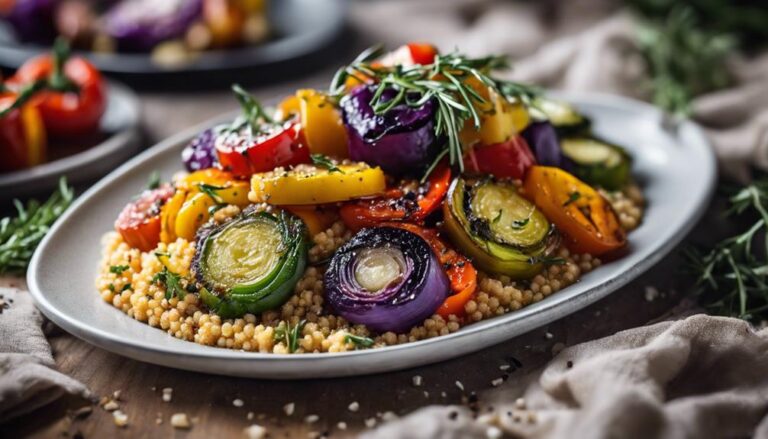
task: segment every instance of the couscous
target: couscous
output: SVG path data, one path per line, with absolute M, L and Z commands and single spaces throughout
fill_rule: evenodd
M 101 298 L 131 317 L 180 339 L 216 347 L 271 353 L 337 352 L 394 345 L 449 334 L 468 324 L 515 311 L 568 287 L 626 245 L 626 234 L 641 224 L 644 205 L 642 191 L 630 180 L 630 157 L 623 149 L 592 136 L 588 119 L 566 103 L 550 101 L 521 85 L 491 78 L 492 58 L 474 59 L 457 54 L 441 55 L 421 47 L 418 59 L 407 46 L 387 55 L 368 55 L 340 70 L 329 93 L 301 89 L 269 114 L 248 94 L 236 87 L 245 114 L 232 124 L 207 130 L 191 141 L 182 154 L 187 170 L 166 183 L 156 182 L 120 213 L 115 230 L 103 236 L 103 258 L 96 284 Z

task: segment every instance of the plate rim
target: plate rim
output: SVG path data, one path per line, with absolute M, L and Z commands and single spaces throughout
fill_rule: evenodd
M 46 298 L 37 281 L 41 258 L 52 238 L 75 211 L 114 180 L 130 172 L 140 163 L 175 147 L 203 129 L 227 119 L 228 114 L 211 119 L 167 138 L 133 158 L 107 175 L 78 198 L 73 205 L 54 225 L 34 253 L 27 275 L 29 290 L 40 310 L 57 325 L 90 343 L 112 352 L 142 361 L 176 368 L 216 374 L 284 379 L 361 375 L 407 368 L 442 361 L 457 356 L 451 353 L 413 360 L 403 367 L 382 365 L 370 367 L 366 371 L 340 370 L 330 373 L 317 373 L 310 370 L 301 375 L 287 373 L 253 371 L 253 373 L 213 371 L 200 364 L 200 360 L 224 360 L 239 363 L 268 363 L 285 362 L 305 365 L 309 362 L 340 361 L 364 356 L 373 357 L 385 357 L 399 353 L 412 353 L 425 345 L 451 341 L 455 343 L 497 327 L 514 324 L 526 327 L 525 331 L 504 338 L 488 337 L 475 342 L 471 348 L 463 351 L 462 356 L 505 341 L 531 329 L 544 325 L 583 308 L 617 290 L 656 264 L 678 244 L 698 222 L 706 209 L 713 193 L 717 174 L 715 155 L 702 129 L 690 120 L 682 121 L 680 127 L 692 131 L 700 141 L 695 143 L 695 148 L 701 149 L 704 164 L 708 171 L 699 197 L 688 222 L 684 223 L 670 239 L 650 246 L 653 250 L 649 256 L 638 261 L 623 272 L 575 295 L 557 300 L 547 300 L 555 295 L 511 313 L 465 326 L 461 331 L 434 338 L 371 350 L 359 350 L 336 353 L 281 354 L 250 352 L 213 347 L 198 351 L 177 352 L 162 346 L 142 344 L 90 326 L 85 322 L 59 312 Z M 664 120 L 664 113 L 653 105 L 622 96 L 598 93 L 564 92 L 551 91 L 551 94 L 586 103 L 628 107 L 649 113 L 660 120 Z M 180 365 L 171 360 L 180 353 L 189 361 Z M 151 355 L 150 360 L 141 354 Z

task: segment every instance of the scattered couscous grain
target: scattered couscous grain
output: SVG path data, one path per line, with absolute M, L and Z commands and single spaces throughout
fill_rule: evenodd
M 189 429 L 191 426 L 189 419 L 186 413 L 175 413 L 170 417 L 170 422 L 173 427 L 177 429 Z
M 263 439 L 267 437 L 267 429 L 260 425 L 254 424 L 245 428 L 244 433 L 247 439 Z
M 119 427 L 126 427 L 128 424 L 128 419 L 127 415 L 120 410 L 116 410 L 112 412 L 114 424 Z

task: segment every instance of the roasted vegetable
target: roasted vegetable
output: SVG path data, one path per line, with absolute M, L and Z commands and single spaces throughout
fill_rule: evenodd
M 486 101 L 481 103 L 475 103 L 480 116 L 480 127 L 476 127 L 473 120 L 466 120 L 460 134 L 461 143 L 466 147 L 472 146 L 477 144 L 486 145 L 502 144 L 507 142 L 526 128 L 530 121 L 528 112 L 522 102 L 509 100 L 493 89 L 473 76 L 465 80 L 466 84 Z
M 240 177 L 249 177 L 253 174 L 270 171 L 279 166 L 289 166 L 310 162 L 310 154 L 301 137 L 301 125 L 296 117 L 285 122 L 276 122 L 266 113 L 257 100 L 236 84 L 233 89 L 243 109 L 243 115 L 229 126 L 219 127 L 216 132 L 215 145 L 221 168 Z
M 348 227 L 353 230 L 375 226 L 385 221 L 403 221 L 421 223 L 430 215 L 440 207 L 450 184 L 451 174 L 450 168 L 444 164 L 431 173 L 428 182 L 414 191 L 412 189 L 400 188 L 388 190 L 382 197 L 351 202 L 341 207 L 339 211 L 341 218 Z
M 126 205 L 117 218 L 115 225 L 116 230 L 120 233 L 124 240 L 130 247 L 137 248 L 145 252 L 154 249 L 160 240 L 161 228 L 161 208 L 174 195 L 174 190 L 171 186 L 166 184 L 156 189 L 144 191 L 136 200 Z
M 212 208 L 217 205 L 231 204 L 243 208 L 248 204 L 248 182 L 235 179 L 233 174 L 214 168 L 210 168 L 190 173 L 176 182 L 176 193 L 161 210 L 161 241 L 170 243 L 179 237 L 189 240 L 193 240 L 199 228 L 209 220 Z
M 278 120 L 289 119 L 291 115 L 298 116 L 301 126 L 302 136 L 312 154 L 321 154 L 337 158 L 344 158 L 348 156 L 347 133 L 342 121 L 340 112 L 326 94 L 310 89 L 299 89 L 296 94 L 285 99 L 279 106 L 279 114 L 275 116 Z
M 561 140 L 562 152 L 574 163 L 573 170 L 575 175 L 589 184 L 602 187 L 608 190 L 619 190 L 628 183 L 630 175 L 630 156 L 621 147 L 590 137 L 567 137 Z
M 19 89 L 36 83 L 45 85 L 34 94 L 33 100 L 41 113 L 46 129 L 50 136 L 70 139 L 74 137 L 87 135 L 98 131 L 101 118 L 106 109 L 107 95 L 105 84 L 100 72 L 86 59 L 79 57 L 69 58 L 69 46 L 62 40 L 57 40 L 52 55 L 41 55 L 25 62 L 9 80 L 9 85 Z
M 477 145 L 469 148 L 464 158 L 465 170 L 471 173 L 477 173 L 490 174 L 499 178 L 505 178 L 522 179 L 530 166 L 536 164 L 536 160 L 523 137 L 516 135 L 504 142 L 488 145 Z
M 46 132 L 41 114 L 35 105 L 25 104 L 18 108 L 10 109 L 4 116 L 0 117 L 0 172 L 8 172 L 28 168 L 42 163 L 45 158 L 47 146 Z M 8 109 L 17 101 L 18 95 L 11 92 L 0 92 L 0 112 Z
M 281 170 L 259 174 L 254 174 L 251 180 L 251 190 L 248 196 L 250 201 L 257 203 L 263 202 L 275 205 L 305 205 L 329 203 L 382 194 L 386 187 L 385 175 L 379 167 L 373 168 L 364 163 L 347 165 L 340 165 L 330 168 L 311 165 L 300 165 L 289 171 Z
M 380 332 L 392 331 L 398 333 L 404 332 L 433 314 L 444 301 L 448 294 L 450 283 L 431 248 L 420 236 L 401 228 L 377 227 L 362 230 L 336 252 L 331 260 L 325 275 L 326 298 L 330 306 L 341 316 L 353 323 L 365 325 L 372 330 Z
M 572 170 L 573 164 L 563 153 L 559 139 L 556 131 L 549 121 L 538 121 L 530 124 L 522 133 L 522 135 L 535 156 L 537 164 L 545 166 L 553 166 L 568 170 Z
M 188 143 L 182 151 L 181 157 L 186 169 L 191 172 L 214 167 L 218 162 L 215 146 L 215 142 L 216 136 L 213 128 L 205 130 L 199 134 Z
M 121 50 L 132 51 L 148 51 L 161 42 L 182 36 L 191 25 L 202 16 L 202 0 L 128 0 L 122 0 L 111 8 L 103 17 L 103 28 L 106 33 L 115 40 Z
M 54 25 L 54 13 L 59 0 L 14 0 L 0 3 L 0 11 L 6 14 L 7 20 L 11 23 L 16 34 L 19 40 L 26 42 L 33 42 L 47 44 L 55 37 L 56 31 Z
M 300 219 L 284 211 L 277 215 L 264 212 L 244 212 L 241 216 L 222 225 L 203 229 L 198 236 L 196 251 L 193 261 L 193 270 L 198 281 L 206 287 L 201 292 L 201 298 L 208 307 L 223 318 L 239 317 L 247 313 L 259 313 L 276 308 L 285 302 L 290 296 L 296 283 L 303 273 L 306 265 L 307 249 L 306 229 Z
M 532 107 L 535 117 L 548 120 L 561 136 L 582 134 L 589 131 L 591 124 L 591 120 L 577 111 L 572 105 L 566 102 L 554 100 L 542 97 L 539 97 L 534 100 Z
M 361 161 L 381 167 L 388 173 L 396 175 L 411 174 L 425 170 L 437 154 L 438 146 L 436 142 L 434 122 L 435 112 L 433 99 L 427 99 L 422 102 L 419 95 L 409 95 L 408 100 L 421 102 L 418 106 L 399 104 L 389 109 L 388 103 L 399 93 L 392 89 L 381 89 L 374 86 L 357 87 L 341 100 L 342 115 L 349 139 L 349 156 L 352 160 Z
M 420 236 L 429 244 L 450 281 L 451 295 L 438 307 L 437 314 L 447 319 L 451 315 L 462 317 L 465 313 L 465 304 L 474 297 L 477 285 L 477 272 L 468 258 L 447 246 L 437 230 L 425 228 L 409 223 L 399 222 L 383 223 L 384 226 L 402 228 Z
M 479 181 L 471 185 L 461 178 L 456 178 L 451 186 L 444 207 L 445 227 L 454 244 L 480 268 L 486 271 L 506 275 L 518 279 L 530 278 L 542 269 L 542 265 L 556 248 L 559 241 L 557 233 L 544 216 L 536 207 L 518 194 L 516 188 L 509 184 L 497 183 L 487 179 Z
M 577 253 L 587 253 L 597 256 L 619 249 L 626 244 L 626 235 L 609 203 L 596 190 L 565 171 L 554 167 L 534 166 L 529 170 L 524 183 L 525 194 L 533 201 L 567 238 L 566 242 L 570 250 Z

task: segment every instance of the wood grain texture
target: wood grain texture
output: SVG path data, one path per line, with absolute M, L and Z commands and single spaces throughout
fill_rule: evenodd
M 86 383 L 99 398 L 120 390 L 120 409 L 128 415 L 129 423 L 126 428 L 117 428 L 110 413 L 94 405 L 90 416 L 73 420 L 66 414 L 90 403 L 79 399 L 67 398 L 0 428 L 1 437 L 29 437 L 142 438 L 165 437 L 203 438 L 214 437 L 244 437 L 242 429 L 254 423 L 268 427 L 271 438 L 307 438 L 314 432 L 327 433 L 332 437 L 348 436 L 365 428 L 364 421 L 389 411 L 402 415 L 430 404 L 462 404 L 472 392 L 477 392 L 481 406 L 488 391 L 504 392 L 505 387 L 510 388 L 524 375 L 550 360 L 557 348 L 612 334 L 620 330 L 644 324 L 668 312 L 680 299 L 673 291 L 681 279 L 670 270 L 677 265 L 672 256 L 631 284 L 594 305 L 550 325 L 480 352 L 437 364 L 398 372 L 350 378 L 289 381 L 274 381 L 226 377 L 176 370 L 131 360 L 99 349 L 60 331 L 50 337 L 58 369 Z M 511 373 L 507 382 L 497 389 L 490 382 L 503 375 L 498 366 L 508 363 L 510 356 L 518 359 L 524 367 Z M 170 416 L 175 413 L 185 413 L 194 421 L 191 430 L 177 430 L 170 425 Z M 664 293 L 651 302 L 646 298 L 645 289 L 651 284 Z M 173 400 L 169 403 L 161 401 L 162 388 L 173 387 Z M 296 410 L 292 416 L 285 416 L 283 405 L 293 402 Z M 348 404 L 356 400 L 361 408 L 355 413 L 348 410 Z M 415 387 L 412 380 L 415 375 L 423 377 L 423 386 Z M 314 414 L 320 419 L 312 424 L 305 423 L 305 417 Z M 339 421 L 347 422 L 348 430 L 342 431 L 336 427 Z M 241 399 L 245 404 L 239 408 L 233 406 L 233 399 Z M 461 391 L 456 384 L 460 380 L 465 390 Z M 248 412 L 253 412 L 253 420 L 248 419 Z

